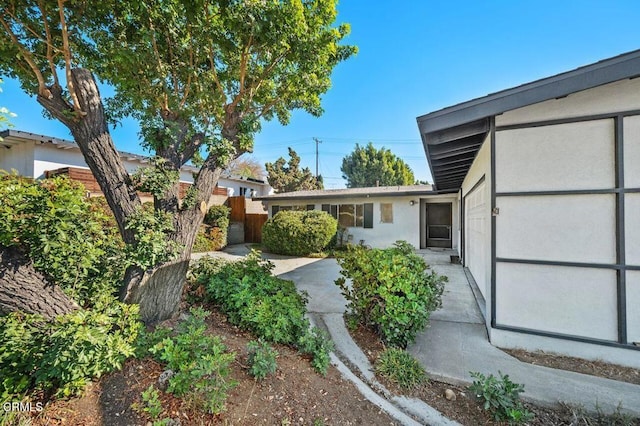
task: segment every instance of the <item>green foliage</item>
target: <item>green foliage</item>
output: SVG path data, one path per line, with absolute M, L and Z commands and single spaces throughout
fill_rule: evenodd
M 261 259 L 258 252 L 253 252 L 238 262 L 227 262 L 208 259 L 200 260 L 192 270 L 193 281 L 206 287 L 206 297 L 217 304 L 226 315 L 231 323 L 251 332 L 268 342 L 280 343 L 298 347 L 302 352 L 314 354 L 313 364 L 316 369 L 321 370 L 330 349 L 330 344 L 310 335 L 309 322 L 305 317 L 307 297 L 298 293 L 293 282 L 275 277 L 270 273 L 275 265 Z M 311 348 L 307 351 L 304 347 Z
M 361 147 L 358 143 L 352 153 L 343 158 L 341 169 L 343 178 L 347 180 L 347 187 L 350 188 L 380 186 L 413 185 L 415 180 L 414 175 L 410 167 L 401 159 L 397 157 L 388 149 L 382 148 L 377 150 L 370 141 L 366 147 Z
M 416 334 L 427 325 L 430 314 L 441 306 L 441 298 L 447 278 L 439 275 L 433 271 L 427 272 L 428 267 L 421 256 L 414 253 L 414 248 L 406 242 L 398 240 L 392 248 L 384 249 L 370 249 L 360 246 L 350 246 L 347 251 L 336 253 L 336 257 L 341 268 L 341 277 L 336 282 L 348 302 L 347 306 L 351 314 L 362 324 L 373 328 L 387 344 L 403 348 L 415 339 Z M 351 279 L 351 285 L 347 284 L 345 278 Z
M 412 389 L 421 384 L 426 382 L 428 378 L 424 369 L 417 360 L 404 350 L 396 348 L 389 348 L 384 351 L 376 362 L 375 367 L 376 372 L 387 378 L 401 387 L 406 390 Z
M 10 118 L 13 118 L 17 116 L 16 114 L 9 111 L 7 107 L 1 106 L 0 107 L 0 127 L 13 127 L 12 123 L 10 122 Z M 2 85 L 3 81 L 0 77 L 0 85 L 1 83 Z M 2 93 L 2 89 L 0 87 L 0 93 Z M 2 139 L 0 136 L 0 141 L 2 141 Z
M 126 228 L 134 230 L 136 238 L 135 243 L 127 245 L 125 250 L 127 265 L 136 265 L 143 269 L 149 269 L 159 264 L 172 260 L 177 254 L 180 248 L 179 244 L 169 238 L 174 229 L 172 217 L 169 213 L 149 208 L 143 206 L 128 218 Z
M 197 406 L 201 407 L 210 413 L 217 414 L 223 411 L 227 393 L 236 384 L 228 379 L 230 371 L 229 367 L 235 358 L 235 354 L 227 352 L 227 348 L 217 336 L 213 337 L 206 334 L 207 327 L 205 321 L 209 313 L 200 308 L 192 308 L 188 319 L 179 324 L 176 335 L 166 337 L 149 348 L 149 352 L 159 361 L 166 363 L 167 368 L 176 373 L 169 379 L 167 391 L 179 397 L 186 397 Z M 162 336 L 166 336 L 167 332 L 157 330 Z M 152 336 L 148 341 L 158 340 Z
M 80 393 L 88 381 L 110 371 L 121 368 L 123 362 L 135 353 L 135 343 L 142 326 L 138 317 L 138 306 L 112 302 L 91 310 L 78 310 L 68 314 L 59 316 L 50 322 L 44 321 L 41 316 L 12 313 L 0 319 L 0 392 L 3 397 L 13 394 L 20 394 L 33 390 L 41 390 L 61 396 L 68 396 Z
M 264 379 L 267 375 L 276 373 L 278 352 L 266 342 L 262 340 L 249 342 L 247 346 L 248 355 L 249 371 L 252 376 L 259 380 Z
M 487 377 L 478 372 L 469 372 L 474 379 L 469 389 L 478 398 L 484 401 L 484 409 L 493 412 L 495 420 L 500 421 L 507 421 L 511 424 L 517 424 L 524 423 L 533 419 L 534 415 L 525 408 L 520 400 L 520 395 L 524 390 L 524 385 L 515 383 L 511 381 L 508 375 L 503 375 L 499 371 L 499 379 L 491 374 Z
M 330 353 L 335 350 L 335 346 L 326 332 L 316 327 L 309 329 L 308 328 L 298 341 L 298 348 L 300 352 L 311 355 L 312 359 L 311 363 L 315 370 L 322 375 L 326 375 L 330 360 Z
M 52 282 L 60 286 L 67 295 L 83 306 L 93 304 L 100 294 L 113 293 L 117 287 L 117 282 L 124 270 L 119 259 L 121 251 L 121 241 L 110 221 L 109 215 L 105 214 L 98 201 L 87 199 L 82 185 L 63 176 L 36 181 L 0 172 L 0 247 L 18 246 L 26 249 L 35 268 L 42 273 Z
M 180 172 L 165 159 L 157 156 L 151 159 L 151 167 L 139 167 L 131 176 L 134 187 L 139 191 L 152 194 L 154 197 L 161 198 L 169 188 L 177 183 L 180 177 Z
M 227 234 L 229 223 L 229 219 L 230 209 L 223 205 L 214 205 L 209 210 L 205 216 L 203 225 L 198 232 L 193 248 L 193 252 L 203 252 L 219 250 L 227 245 Z
M 159 391 L 151 384 L 147 389 L 142 392 L 141 396 L 143 405 L 135 405 L 134 408 L 138 408 L 138 411 L 145 413 L 152 419 L 150 420 L 155 420 L 159 418 L 163 411 L 162 404 L 159 398 Z
M 267 172 L 267 180 L 276 193 L 290 192 L 294 191 L 323 189 L 322 182 L 314 177 L 308 167 L 300 170 L 300 158 L 294 149 L 289 147 L 288 150 L 290 158 L 288 162 L 282 157 L 278 158 L 274 163 L 266 163 L 265 167 Z
M 204 223 L 210 226 L 220 228 L 226 231 L 229 225 L 229 216 L 231 211 L 229 207 L 222 205 L 212 205 L 206 214 L 204 219 Z
M 302 211 L 289 210 L 279 212 L 264 224 L 262 230 L 262 242 L 267 249 L 274 253 L 289 255 L 304 256 L 321 251 L 328 246 L 337 229 L 337 222 L 332 216 L 325 212 L 316 210 Z

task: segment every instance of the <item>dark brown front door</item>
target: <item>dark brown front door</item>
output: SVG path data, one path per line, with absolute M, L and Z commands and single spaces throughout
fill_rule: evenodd
M 426 227 L 427 247 L 452 248 L 452 203 L 426 203 Z

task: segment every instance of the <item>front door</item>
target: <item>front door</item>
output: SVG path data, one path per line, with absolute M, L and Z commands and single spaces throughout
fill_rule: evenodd
M 426 203 L 426 233 L 427 247 L 452 248 L 452 203 Z

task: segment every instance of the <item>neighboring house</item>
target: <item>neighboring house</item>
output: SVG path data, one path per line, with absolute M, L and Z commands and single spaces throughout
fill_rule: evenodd
M 73 142 L 52 137 L 14 130 L 0 131 L 0 170 L 10 171 L 15 170 L 21 175 L 38 179 L 43 178 L 48 174 L 66 173 L 72 178 L 82 181 L 92 194 L 100 194 L 100 190 L 83 157 L 78 146 Z M 271 189 L 267 182 L 249 178 L 242 178 L 238 176 L 224 176 L 219 179 L 218 186 L 214 191 L 215 203 L 223 203 L 228 196 L 241 195 L 247 197 L 270 194 Z M 149 157 L 124 152 L 120 152 L 124 166 L 130 174 L 140 167 L 149 167 Z M 180 170 L 181 196 L 194 180 L 193 174 L 198 172 L 198 168 L 186 165 Z
M 304 210 L 324 210 L 337 219 L 340 227 L 345 229 L 350 237 L 350 242 L 354 244 L 362 243 L 374 247 L 388 247 L 398 240 L 405 240 L 419 248 L 433 247 L 457 249 L 459 238 L 459 215 L 456 191 L 435 192 L 430 185 L 402 186 L 300 191 L 276 194 L 256 198 L 265 204 L 271 217 L 281 210 L 299 209 Z
M 446 108 L 417 118 L 436 191 L 455 191 L 460 196 L 461 232 L 460 255 L 481 293 L 480 302 L 486 309 L 486 324 L 492 343 L 498 346 L 545 350 L 640 367 L 640 77 L 640 50 Z

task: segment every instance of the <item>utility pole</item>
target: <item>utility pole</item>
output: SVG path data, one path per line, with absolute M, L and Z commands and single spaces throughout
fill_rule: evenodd
M 316 147 L 316 178 L 318 178 L 319 174 L 318 168 L 319 160 L 319 154 L 318 147 L 321 142 L 322 144 L 322 141 L 315 137 L 312 139 L 315 141 Z

